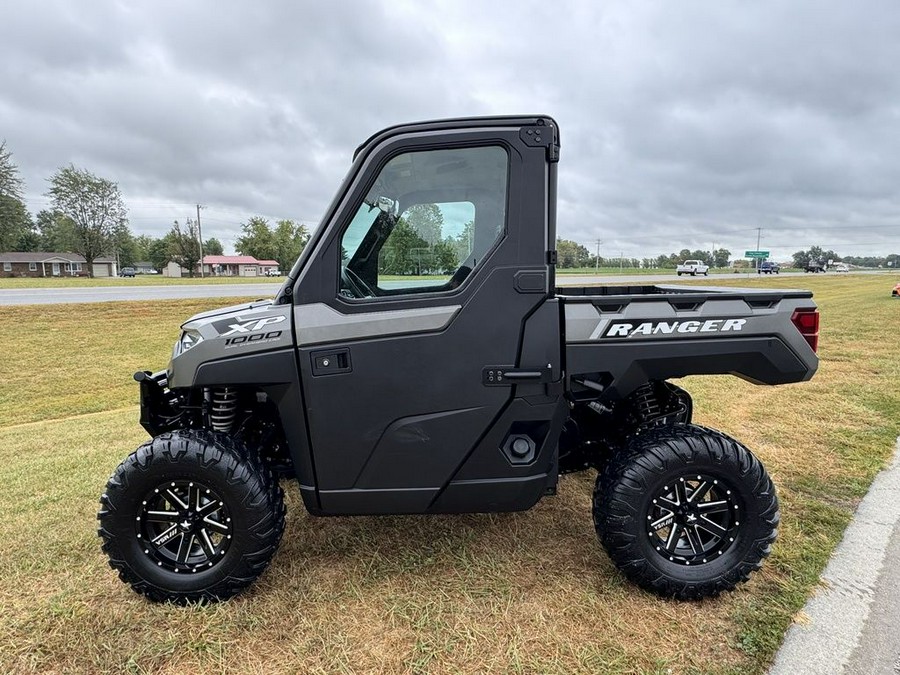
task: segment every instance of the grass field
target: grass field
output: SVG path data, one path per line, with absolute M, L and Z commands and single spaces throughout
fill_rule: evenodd
M 559 495 L 522 514 L 314 519 L 304 512 L 296 489 L 287 483 L 288 519 L 284 541 L 269 570 L 247 593 L 225 604 L 186 608 L 149 604 L 120 583 L 106 564 L 95 533 L 97 499 L 115 465 L 145 437 L 136 420 L 137 387 L 129 380 L 133 370 L 165 366 L 181 319 L 194 312 L 223 304 L 221 300 L 2 308 L 0 338 L 5 349 L 0 374 L 0 672 L 303 672 L 526 673 L 619 672 L 730 673 L 763 672 L 810 591 L 858 502 L 893 447 L 900 417 L 900 364 L 895 354 L 900 325 L 900 305 L 882 278 L 741 279 L 738 284 L 812 287 L 822 312 L 821 369 L 810 383 L 780 387 L 757 387 L 730 377 L 688 378 L 681 383 L 695 396 L 696 420 L 738 436 L 763 458 L 781 491 L 782 529 L 772 557 L 750 583 L 723 598 L 695 603 L 664 601 L 634 588 L 618 575 L 595 539 L 589 513 L 592 474 L 563 477 Z

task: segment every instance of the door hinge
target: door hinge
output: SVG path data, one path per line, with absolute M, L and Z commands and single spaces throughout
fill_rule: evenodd
M 552 163 L 559 162 L 559 146 L 557 133 L 554 125 L 540 118 L 537 124 L 523 127 L 520 130 L 520 137 L 525 144 L 532 147 L 546 147 L 546 152 L 547 160 Z
M 548 161 L 552 163 L 556 163 L 559 161 L 560 149 L 559 144 L 551 143 L 547 148 L 547 157 Z
M 548 265 L 556 265 L 558 258 L 558 254 L 556 250 L 547 251 L 546 260 Z

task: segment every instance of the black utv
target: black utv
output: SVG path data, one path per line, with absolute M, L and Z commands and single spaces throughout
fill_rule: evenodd
M 818 313 L 808 291 L 719 289 L 688 286 L 555 287 L 557 170 L 560 153 L 559 127 L 546 115 L 436 121 L 392 127 L 373 136 L 357 149 L 353 163 L 312 238 L 273 299 L 199 314 L 184 323 L 166 371 L 135 373 L 140 386 L 140 422 L 152 437 L 118 466 L 102 494 L 99 532 L 110 563 L 124 581 L 153 600 L 182 602 L 226 599 L 251 583 L 269 564 L 283 535 L 285 512 L 280 478 L 293 476 L 306 508 L 314 515 L 463 513 L 525 510 L 555 493 L 560 474 L 597 469 L 592 515 L 600 541 L 622 573 L 645 588 L 671 598 L 703 598 L 732 588 L 759 567 L 775 539 L 780 514 L 775 489 L 758 458 L 733 437 L 692 424 L 692 397 L 668 379 L 694 374 L 732 374 L 761 385 L 809 380 L 817 368 Z

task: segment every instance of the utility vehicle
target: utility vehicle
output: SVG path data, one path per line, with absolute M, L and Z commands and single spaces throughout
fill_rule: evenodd
M 669 379 L 694 374 L 732 374 L 761 385 L 807 381 L 817 368 L 818 313 L 808 291 L 646 285 L 555 287 L 557 171 L 560 145 L 557 124 L 546 115 L 433 121 L 387 128 L 363 143 L 320 224 L 274 298 L 199 314 L 184 323 L 166 371 L 135 373 L 140 386 L 140 422 L 152 437 L 115 470 L 101 499 L 99 534 L 111 565 L 136 590 L 154 600 L 182 602 L 225 599 L 250 584 L 272 560 L 286 523 L 280 478 L 294 476 L 305 506 L 313 515 L 412 514 L 520 511 L 555 493 L 561 473 L 597 469 L 592 514 L 598 537 L 620 571 L 643 587 L 668 597 L 701 598 L 732 588 L 760 566 L 775 538 L 780 515 L 775 490 L 761 463 L 740 442 L 714 430 L 692 425 L 692 397 Z

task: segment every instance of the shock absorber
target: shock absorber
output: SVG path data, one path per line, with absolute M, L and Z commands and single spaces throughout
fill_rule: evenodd
M 210 409 L 209 416 L 210 426 L 214 431 L 223 432 L 230 432 L 236 419 L 237 407 L 237 393 L 234 389 L 226 388 L 216 388 L 211 391 Z
M 634 407 L 640 419 L 640 424 L 645 424 L 660 416 L 661 412 L 661 407 L 652 382 L 648 382 L 637 389 L 632 395 L 634 403 Z

